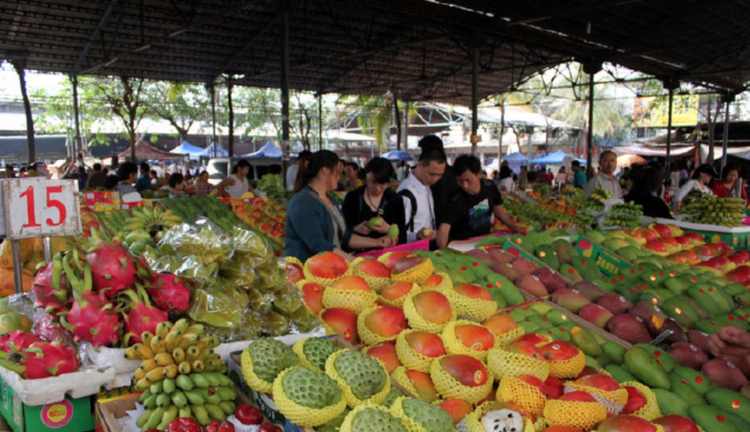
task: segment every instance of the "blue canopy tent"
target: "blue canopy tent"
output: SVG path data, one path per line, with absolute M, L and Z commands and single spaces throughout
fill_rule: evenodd
M 257 151 L 246 155 L 245 157 L 252 160 L 259 159 L 279 159 L 279 160 L 283 157 L 283 153 L 281 149 L 270 141 L 265 144 Z
M 183 140 L 179 145 L 170 151 L 170 153 L 175 154 L 182 154 L 187 156 L 191 159 L 196 160 L 200 158 L 205 149 L 200 147 L 198 147 L 185 140 Z
M 216 157 L 228 157 L 229 154 L 227 150 L 220 146 L 214 143 L 205 148 L 199 155 L 202 156 L 211 158 Z
M 505 156 L 501 159 L 508 162 L 508 165 L 514 173 L 519 174 L 521 166 L 528 165 L 528 158 L 524 155 L 520 153 L 516 152 Z
M 562 165 L 570 161 L 574 160 L 574 157 L 562 151 L 556 151 L 545 154 L 546 155 L 529 160 L 529 163 L 535 165 Z
M 382 157 L 388 160 L 393 161 L 412 161 L 413 157 L 407 152 L 402 150 L 393 150 L 382 154 Z

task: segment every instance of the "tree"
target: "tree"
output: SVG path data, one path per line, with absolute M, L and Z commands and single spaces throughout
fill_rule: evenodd
M 176 131 L 181 141 L 186 138 L 194 124 L 199 121 L 210 121 L 210 98 L 207 91 L 203 86 L 195 84 L 174 83 L 159 81 L 150 81 L 143 87 L 143 104 L 147 111 L 149 116 L 167 121 Z
M 355 106 L 357 110 L 355 116 L 358 125 L 363 133 L 372 133 L 374 136 L 379 153 L 387 149 L 387 136 L 392 118 L 392 109 L 391 104 L 392 98 L 385 96 L 379 96 L 361 95 L 359 96 L 342 96 L 339 101 L 346 105 L 351 106 Z
M 106 101 L 112 113 L 120 119 L 126 131 L 131 151 L 131 160 L 135 162 L 136 158 L 135 146 L 137 135 L 137 128 L 144 117 L 147 111 L 142 102 L 142 93 L 144 84 L 144 80 L 140 79 L 124 77 L 109 78 L 96 81 L 96 85 Z

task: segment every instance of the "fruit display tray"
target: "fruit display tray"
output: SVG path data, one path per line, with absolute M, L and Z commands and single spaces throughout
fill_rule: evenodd
M 678 220 L 658 218 L 653 218 L 643 217 L 641 222 L 646 223 L 670 224 L 675 225 L 685 230 L 699 233 L 709 242 L 720 240 L 731 246 L 736 250 L 750 248 L 750 226 L 725 227 L 725 226 L 692 223 Z
M 115 370 L 111 367 L 104 369 L 89 368 L 55 377 L 29 380 L 22 378 L 17 374 L 4 368 L 0 368 L 0 377 L 18 396 L 25 405 L 36 406 L 62 401 L 67 395 L 74 399 L 77 399 L 96 394 L 100 391 L 101 387 L 113 381 L 115 377 Z

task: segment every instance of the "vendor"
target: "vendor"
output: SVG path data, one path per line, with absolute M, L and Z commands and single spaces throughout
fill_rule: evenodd
M 603 190 L 608 194 L 609 198 L 620 199 L 624 196 L 618 179 L 614 174 L 617 167 L 617 155 L 612 151 L 608 150 L 601 153 L 599 160 L 598 174 L 588 181 L 584 189 L 587 196 L 591 196 L 593 192 L 599 189 Z
M 461 155 L 455 161 L 453 168 L 460 189 L 448 202 L 447 211 L 439 226 L 437 234 L 437 247 L 442 248 L 446 247 L 451 240 L 460 240 L 472 237 L 489 234 L 491 230 L 493 215 L 514 232 L 525 232 L 516 222 L 502 207 L 502 198 L 497 188 L 489 181 L 481 179 L 482 164 L 477 157 L 470 155 Z
M 324 251 L 341 251 L 345 248 L 357 249 L 389 247 L 392 243 L 388 237 L 375 239 L 362 236 L 347 230 L 344 217 L 328 196 L 336 190 L 343 168 L 337 155 L 333 151 L 321 150 L 312 155 L 307 165 L 300 173 L 302 177 L 302 188 L 296 192 L 289 202 L 286 219 L 284 256 L 292 256 L 304 261 L 311 256 Z
M 384 237 L 389 237 L 389 232 L 394 224 L 398 229 L 398 236 L 392 244 L 406 243 L 406 234 L 404 218 L 404 203 L 402 198 L 395 192 L 389 188 L 390 182 L 396 178 L 395 170 L 389 161 L 379 156 L 370 160 L 365 168 L 365 185 L 347 193 L 343 203 L 343 213 L 348 230 L 365 237 L 380 239 Z M 382 223 L 373 226 L 371 221 L 379 217 Z
M 180 173 L 173 173 L 169 175 L 168 183 L 161 188 L 161 190 L 168 192 L 170 197 L 177 197 L 186 195 L 185 186 L 185 181 L 184 176 Z
M 625 197 L 625 201 L 639 204 L 642 208 L 644 215 L 650 217 L 672 219 L 673 217 L 668 206 L 662 198 L 660 193 L 663 183 L 664 178 L 662 170 L 656 167 L 647 167 L 643 168 L 637 168 L 632 171 L 633 182 L 633 186 Z
M 232 174 L 229 176 L 216 187 L 223 195 L 227 195 L 232 198 L 240 198 L 251 189 L 247 178 L 251 168 L 249 163 L 243 159 L 238 161 L 232 170 Z
M 743 185 L 739 173 L 739 168 L 732 166 L 726 168 L 724 174 L 724 179 L 720 181 L 715 181 L 712 186 L 713 193 L 718 197 L 730 197 L 741 198 L 747 202 L 747 193 Z
M 140 194 L 137 190 L 134 185 L 136 181 L 138 169 L 134 162 L 123 162 L 118 168 L 116 177 L 117 183 L 114 189 L 119 193 L 121 201 L 139 201 L 141 198 Z
M 714 195 L 708 186 L 713 178 L 717 177 L 717 174 L 714 168 L 709 164 L 701 164 L 695 171 L 691 180 L 685 183 L 676 193 L 673 201 L 675 208 L 679 208 L 682 202 L 691 191 L 696 190 L 704 194 Z

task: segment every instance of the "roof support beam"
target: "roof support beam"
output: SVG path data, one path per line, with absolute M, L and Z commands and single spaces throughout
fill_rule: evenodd
M 79 56 L 76 70 L 80 71 L 86 61 L 91 47 L 107 23 L 113 11 L 117 5 L 118 0 L 110 0 L 96 27 L 89 37 Z

